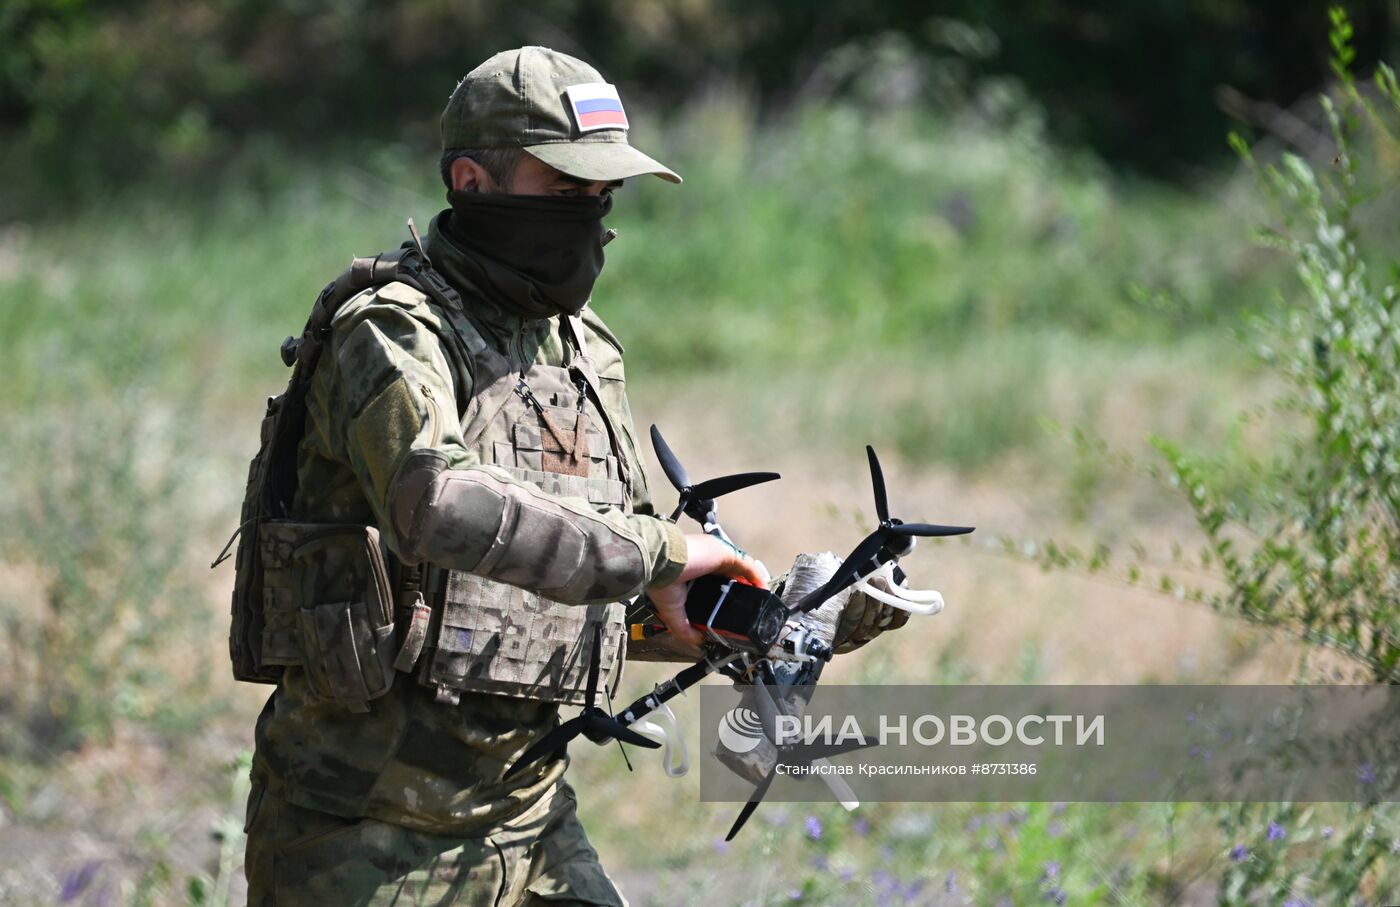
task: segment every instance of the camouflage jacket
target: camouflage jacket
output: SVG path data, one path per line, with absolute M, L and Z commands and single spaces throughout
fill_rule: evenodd
M 557 704 L 479 693 L 465 693 L 456 706 L 435 700 L 432 692 L 404 675 L 362 715 L 312 696 L 302 669 L 289 666 L 257 722 L 254 778 L 280 797 L 304 807 L 345 816 L 367 816 L 434 833 L 476 834 L 528 808 L 564 773 L 566 758 L 551 759 L 507 784 L 502 779 L 506 766 L 559 721 Z M 463 444 L 457 420 L 439 414 L 463 412 L 473 392 L 472 379 L 449 318 L 437 303 L 403 284 L 392 283 L 356 296 L 339 311 L 308 396 L 306 429 L 298 452 L 299 485 L 294 508 L 299 519 L 369 523 L 378 526 L 390 550 L 399 553 L 388 502 L 389 489 L 410 452 L 432 450 L 444 456 L 450 469 L 485 469 L 509 491 L 539 499 L 541 491 L 488 464 Z M 685 564 L 685 542 L 676 527 L 654 516 L 626 395 L 620 344 L 591 310 L 585 309 L 586 344 L 601 378 L 603 403 L 618 426 L 634 467 L 629 490 L 632 513 L 571 498 L 550 498 L 563 511 L 610 522 L 640 542 L 646 587 L 673 582 Z M 565 366 L 572 354 L 556 319 L 526 319 L 488 303 L 468 287 L 458 286 L 471 325 L 488 344 L 526 369 L 530 363 Z M 428 253 L 438 262 L 453 251 L 434 228 L 428 236 Z M 478 537 L 491 527 L 471 529 L 471 514 L 461 514 L 464 528 Z M 379 405 L 390 386 L 395 387 L 394 406 Z M 643 590 L 614 590 L 619 599 Z

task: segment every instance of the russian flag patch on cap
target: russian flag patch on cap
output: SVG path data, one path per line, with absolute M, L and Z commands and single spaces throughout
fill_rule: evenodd
M 607 83 L 587 83 L 568 87 L 565 91 L 580 131 L 587 132 L 602 129 L 628 129 L 628 122 L 615 87 Z

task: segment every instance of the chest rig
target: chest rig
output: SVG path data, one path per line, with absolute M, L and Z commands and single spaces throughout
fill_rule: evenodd
M 278 684 L 286 667 L 302 667 L 311 694 L 361 713 L 403 673 L 434 690 L 439 701 L 456 704 L 463 692 L 482 692 L 567 704 L 583 703 L 596 628 L 602 627 L 601 675 L 614 686 L 621 675 L 624 605 L 563 605 L 517 587 L 434 566 L 405 567 L 386 549 L 375 526 L 307 521 L 292 511 L 297 485 L 296 450 L 307 420 L 306 396 L 333 321 L 347 300 L 372 287 L 401 282 L 437 302 L 452 334 L 442 338 L 446 355 L 467 358 L 474 391 L 461 413 L 434 412 L 434 418 L 460 418 L 464 443 L 483 462 L 554 495 L 584 498 L 593 505 L 631 509 L 633 464 L 616 415 L 608 410 L 580 317 L 558 318 L 569 364 L 519 366 L 492 348 L 469 321 L 459 294 L 432 268 L 416 239 L 394 252 L 357 260 L 321 293 L 302 334 L 283 343 L 283 361 L 294 370 L 285 393 L 269 399 L 260 448 L 250 464 L 240 526 L 213 565 L 217 567 L 237 539 L 229 641 L 234 676 L 241 681 Z
M 435 689 L 438 700 L 455 703 L 463 692 L 491 693 L 566 704 L 583 704 L 596 623 L 602 625 L 601 675 L 613 689 L 620 678 L 624 640 L 624 606 L 619 603 L 586 606 L 561 604 L 522 588 L 489 580 L 475 574 L 429 567 L 423 581 L 431 621 L 416 672 L 419 681 Z M 630 511 L 632 465 L 614 416 L 604 407 L 598 374 L 585 346 L 583 321 L 576 316 L 558 319 L 563 339 L 572 354 L 567 367 L 534 363 L 522 374 L 509 359 L 483 343 L 469 345 L 476 388 L 461 418 L 464 444 L 488 463 L 553 495 L 583 498 L 596 506 L 607 505 Z

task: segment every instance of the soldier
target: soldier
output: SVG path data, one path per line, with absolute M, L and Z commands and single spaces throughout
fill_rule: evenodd
M 434 218 L 421 249 L 356 264 L 370 288 L 324 305 L 327 320 L 302 338 L 320 351 L 304 375 L 305 419 L 297 425 L 288 520 L 256 529 L 260 613 L 251 641 L 256 666 L 278 684 L 257 722 L 246 861 L 250 904 L 625 904 L 582 831 L 562 752 L 505 781 L 506 766 L 558 723 L 558 706 L 581 703 L 596 624 L 606 629 L 599 657 L 604 677 L 616 681 L 626 647 L 622 601 L 645 593 L 684 655 L 701 639 L 683 617 L 686 584 L 707 572 L 767 583 L 762 566 L 706 534 L 685 534 L 653 511 L 624 386 L 621 345 L 587 304 L 611 233 L 602 226 L 622 180 L 650 173 L 677 184 L 681 177 L 627 143 L 628 120 L 615 88 L 581 61 L 539 46 L 498 53 L 461 80 L 443 112 L 441 169 L 451 206 Z M 850 606 L 843 620 L 849 649 L 890 625 L 890 613 Z M 234 650 L 238 662 L 239 591 L 236 583 Z

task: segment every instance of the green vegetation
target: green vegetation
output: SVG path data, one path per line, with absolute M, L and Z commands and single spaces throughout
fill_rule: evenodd
M 1332 9 L 1330 40 L 1339 89 L 1321 101 L 1334 151 L 1329 167 L 1288 153 L 1279 164 L 1261 163 L 1238 136 L 1231 141 L 1275 204 L 1280 225 L 1263 231 L 1263 239 L 1291 259 L 1303 292 L 1297 304 L 1280 306 L 1258 325 L 1263 357 L 1287 388 L 1271 410 L 1251 410 L 1238 417 L 1243 425 L 1272 420 L 1284 442 L 1260 451 L 1241 445 L 1206 452 L 1159 436 L 1153 442 L 1167 466 L 1159 473 L 1188 501 L 1204 541 L 1196 558 L 1177 549 L 1168 567 L 1151 566 L 1142 547 L 1125 569 L 1128 582 L 1154 584 L 1165 592 L 1296 637 L 1349 658 L 1349 666 L 1311 672 L 1324 679 L 1393 684 L 1400 682 L 1397 598 L 1400 581 L 1400 446 L 1400 336 L 1396 330 L 1400 257 L 1393 244 L 1395 171 L 1400 155 L 1400 89 L 1393 70 L 1381 63 L 1373 85 L 1359 86 L 1353 75 L 1353 28 L 1342 8 Z M 1217 890 L 1220 903 L 1240 905 L 1306 896 L 1347 901 L 1377 884 L 1386 893 L 1400 882 L 1378 882 L 1373 874 L 1400 841 L 1387 842 L 1376 828 L 1396 818 L 1390 805 L 1355 804 L 1325 836 L 1333 845 L 1286 853 L 1279 847 L 1302 812 L 1293 804 L 1212 806 L 1227 836 L 1246 828 L 1266 827 L 1267 846 L 1238 845 Z M 1089 552 L 1059 545 L 1045 546 L 1041 557 L 1046 566 L 1112 570 L 1112 547 L 1102 543 Z
M 1306 294 L 1304 304 L 1281 317 L 1270 358 L 1292 387 L 1281 408 L 1307 428 L 1288 451 L 1271 460 L 1255 459 L 1249 465 L 1254 481 L 1246 494 L 1222 492 L 1218 464 L 1161 441 L 1177 481 L 1188 489 L 1198 520 L 1209 541 L 1209 557 L 1228 580 L 1229 590 L 1210 599 L 1212 605 L 1247 618 L 1281 626 L 1323 645 L 1336 648 L 1365 665 L 1375 682 L 1400 683 L 1400 454 L 1400 342 L 1395 323 L 1400 306 L 1394 279 L 1400 259 L 1373 249 L 1371 210 L 1385 222 L 1394 216 L 1394 163 L 1400 152 L 1394 130 L 1400 123 L 1400 89 L 1391 70 L 1383 65 L 1377 75 L 1378 103 L 1362 96 L 1349 71 L 1351 27 L 1339 10 L 1334 11 L 1333 39 L 1342 83 L 1339 100 L 1324 105 L 1337 151 L 1331 171 L 1319 171 L 1297 156 L 1287 156 L 1281 166 L 1259 167 L 1241 141 L 1235 142 L 1282 208 L 1283 228 L 1266 236 L 1293 259 Z
M 786 411 L 797 437 L 828 444 L 846 432 L 887 439 L 911 460 L 985 470 L 1000 459 L 1051 456 L 1057 447 L 1040 425 L 1057 387 L 1069 400 L 1089 400 L 1145 346 L 1169 341 L 1185 349 L 1229 353 L 1209 332 L 1265 300 L 1271 267 L 1241 240 L 1233 211 L 1184 192 L 1119 182 L 1096 164 L 1052 150 L 1029 108 L 946 119 L 823 108 L 760 127 L 742 104 L 719 100 L 691 110 L 660 142 L 689 182 L 680 189 L 649 181 L 624 188 L 597 306 L 627 344 L 633 380 L 648 398 L 721 387 L 759 423 Z M 12 375 L 0 421 L 0 461 L 6 465 L 0 519 L 23 530 L 4 539 L 4 616 L 4 714 L 21 729 L 6 753 L 10 808 L 21 816 L 43 777 L 23 767 L 74 747 L 107 743 L 121 726 L 168 738 L 216 716 L 226 700 L 209 675 L 222 676 L 222 593 L 207 593 L 203 570 L 230 527 L 262 397 L 286 378 L 275 351 L 282 337 L 298 328 L 317 289 L 353 255 L 397 245 L 408 214 L 424 223 L 439 206 L 432 156 L 398 149 L 311 165 L 290 160 L 210 174 L 211 191 L 196 195 L 147 185 L 112 193 L 82 208 L 7 228 L 0 286 L 0 351 Z M 988 856 L 964 872 L 991 872 Z
M 959 105 L 917 110 L 863 103 L 859 88 L 763 118 L 736 94 L 720 93 L 680 111 L 638 143 L 677 166 L 685 186 L 643 180 L 622 190 L 596 306 L 625 343 L 640 408 L 697 440 L 716 426 L 768 429 L 733 452 L 764 468 L 816 462 L 823 482 L 872 439 L 909 473 L 926 473 L 1037 521 L 1037 535 L 1131 534 L 1162 546 L 1205 529 L 1208 556 L 1128 575 L 1238 616 L 1358 655 L 1374 678 L 1395 679 L 1396 486 L 1394 212 L 1366 188 L 1393 186 L 1398 149 L 1348 76 L 1337 96 L 1338 161 L 1260 158 L 1258 169 L 1293 218 L 1262 251 L 1244 229 L 1271 216 L 1248 175 L 1217 174 L 1189 190 L 1135 180 L 1047 139 L 1043 112 L 1002 81 L 961 81 Z M 193 746 L 196 728 L 247 745 L 257 694 L 229 689 L 222 640 L 228 576 L 204 570 L 231 528 L 262 401 L 286 379 L 276 348 L 349 256 L 391 247 L 442 206 L 432 147 L 353 142 L 315 160 L 263 144 L 222 167 L 194 154 L 190 177 L 91 189 L 82 201 L 0 227 L 0 360 L 8 365 L 0 434 L 0 764 L 0 799 L 9 817 L 38 826 L 78 820 L 47 805 L 93 753 L 141 741 L 167 752 L 207 789 L 181 794 L 222 815 L 201 865 L 178 864 L 164 817 L 135 826 L 136 874 L 122 890 L 130 903 L 227 903 L 239 847 L 238 788 L 227 804 L 220 761 Z M 732 892 L 765 903 L 916 903 L 940 893 L 978 903 L 1271 902 L 1354 894 L 1373 904 L 1400 890 L 1399 869 L 1383 859 L 1400 834 L 1393 811 L 1365 808 L 887 804 L 846 813 L 764 807 L 745 847 L 726 852 L 697 830 L 727 823 L 686 784 L 661 794 L 650 775 L 623 776 L 612 750 L 580 759 L 574 775 L 608 868 L 657 877 L 656 902 L 687 885 L 713 899 L 713 877 L 756 878 L 761 889 Z M 977 663 L 961 654 L 973 636 L 904 638 L 916 659 L 865 649 L 860 677 L 907 683 L 1042 681 L 1052 669 L 1039 626 L 1024 624 L 1005 663 Z M 1116 451 L 1146 452 L 1150 432 L 1188 496 L 1112 482 Z M 960 569 L 978 575 L 973 610 L 1019 591 L 992 582 L 1019 564 L 986 560 Z M 1108 555 L 1057 546 L 1044 559 L 1104 569 Z M 1188 590 L 1174 569 L 1223 569 L 1222 584 Z M 1238 423 L 1239 409 L 1284 392 L 1290 404 Z M 1241 333 L 1256 313 L 1283 332 Z M 1046 423 L 1079 427 L 1077 451 Z M 1067 664 L 1048 676 L 1073 679 L 1092 664 Z M 154 795 L 155 782 L 131 780 L 131 797 Z M 668 804 L 639 816 L 627 810 L 637 801 Z M 811 506 L 836 508 L 823 486 Z M 1272 357 L 1253 356 L 1262 335 Z
M 1136 4 L 1129 10 L 1060 3 L 1027 5 L 1013 0 L 949 0 L 940 4 L 903 0 L 832 6 L 777 0 L 692 0 L 671 4 L 630 0 L 536 0 L 526 11 L 509 4 L 342 0 L 9 0 L 0 13 L 0 167 L 42 179 L 12 180 L 0 202 L 0 215 L 45 208 L 55 197 L 84 200 L 136 172 L 197 183 L 208 166 L 282 147 L 318 151 L 330 142 L 391 136 L 430 140 L 446 89 L 476 62 L 505 47 L 542 43 L 597 62 L 629 101 L 673 106 L 716 84 L 741 87 L 768 110 L 789 108 L 794 97 L 822 105 L 835 98 L 872 106 L 962 108 L 982 103 L 974 90 L 986 77 L 1022 85 L 1047 105 L 1057 140 L 1091 148 L 1109 160 L 1180 178 L 1205 161 L 1220 161 L 1228 108 L 1263 129 L 1277 104 L 1287 105 L 1327 75 L 1316 4 L 1264 5 L 1233 0 L 1189 0 Z M 1396 14 L 1389 0 L 1357 0 L 1351 5 L 1364 37 L 1360 57 L 1368 65 L 1394 46 Z

